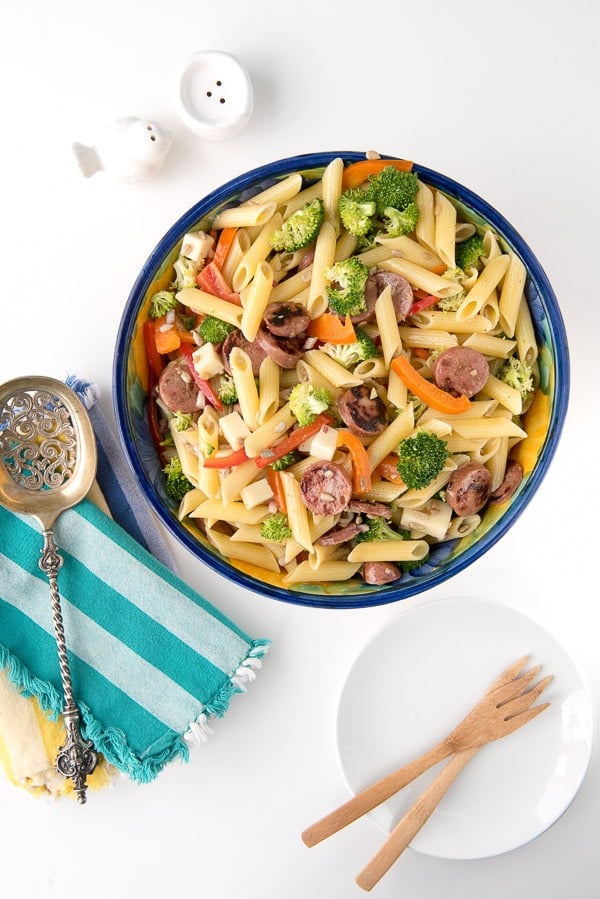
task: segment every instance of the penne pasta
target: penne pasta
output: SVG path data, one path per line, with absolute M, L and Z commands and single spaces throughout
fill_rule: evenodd
M 409 236 L 404 235 L 392 238 L 381 237 L 377 238 L 377 243 L 391 250 L 391 255 L 406 259 L 431 271 L 439 273 L 445 269 L 446 265 L 438 255 Z
M 434 243 L 436 252 L 447 268 L 455 269 L 455 243 L 457 214 L 454 206 L 440 191 L 436 191 L 434 199 Z
M 336 560 L 324 562 L 319 568 L 312 568 L 308 561 L 303 561 L 283 578 L 283 584 L 289 584 L 316 583 L 321 582 L 329 584 L 338 581 L 347 581 L 355 575 L 360 567 L 360 563 L 352 563 L 347 561 Z
M 381 347 L 385 363 L 389 367 L 391 360 L 402 351 L 402 343 L 396 317 L 396 311 L 393 303 L 391 286 L 387 285 L 377 299 L 375 306 L 375 315 L 381 340 Z
M 251 361 L 247 353 L 236 345 L 230 353 L 229 362 L 238 397 L 238 401 L 242 418 L 250 430 L 255 430 L 258 425 L 259 401 L 258 392 L 254 378 Z
M 258 203 L 249 200 L 246 204 L 225 209 L 216 215 L 212 224 L 213 229 L 220 229 L 228 227 L 244 227 L 261 226 L 267 223 L 276 211 L 276 202 Z
M 219 551 L 222 555 L 228 558 L 248 563 L 270 571 L 279 571 L 279 564 L 272 551 L 263 545 L 235 541 L 213 529 L 207 530 L 207 536 L 210 541 Z
M 395 257 L 391 257 L 380 264 L 383 269 L 397 273 L 406 278 L 413 287 L 423 290 L 427 293 L 440 298 L 454 296 L 461 288 L 458 282 L 451 281 L 421 266 L 407 260 Z
M 269 302 L 272 289 L 273 279 L 272 269 L 268 262 L 260 261 L 256 267 L 246 295 L 240 325 L 241 330 L 245 338 L 250 342 L 254 341 L 261 326 L 265 310 Z
M 467 293 L 456 313 L 457 320 L 464 321 L 479 313 L 484 304 L 489 298 L 505 274 L 508 264 L 508 256 L 502 255 L 494 258 L 486 265 L 471 289 Z
M 302 186 L 302 177 L 300 173 L 292 173 L 259 193 L 241 205 L 245 206 L 251 203 L 257 205 L 274 203 L 278 207 L 284 204 L 288 204 L 293 198 L 298 196 Z
M 429 551 L 429 544 L 423 540 L 403 540 L 391 540 L 364 542 L 357 544 L 348 555 L 348 561 L 362 563 L 370 561 L 417 561 L 425 558 Z
M 514 337 L 516 328 L 517 318 L 523 295 L 526 278 L 526 269 L 517 255 L 512 252 L 509 256 L 509 263 L 502 284 L 499 302 L 499 325 L 504 334 L 510 338 Z
M 280 228 L 283 220 L 280 213 L 275 213 L 268 222 L 261 230 L 255 240 L 251 242 L 232 275 L 231 285 L 233 290 L 238 293 L 248 286 L 252 281 L 261 264 L 266 265 L 267 258 L 272 251 L 271 242 L 271 235 Z M 273 278 L 273 271 L 269 264 L 270 280 L 270 286 L 272 286 Z
M 324 209 L 325 221 L 331 224 L 337 236 L 340 231 L 340 223 L 338 209 L 338 205 L 342 190 L 342 181 L 344 166 L 343 160 L 338 157 L 330 162 L 323 173 L 322 182 L 322 197 Z
M 198 313 L 216 317 L 237 328 L 240 328 L 243 311 L 241 307 L 231 302 L 221 299 L 198 288 L 184 288 L 176 293 L 176 299 L 183 305 Z
M 426 185 L 421 182 L 416 195 L 415 200 L 419 213 L 415 233 L 418 241 L 426 247 L 432 250 L 436 247 L 435 238 L 434 195 L 432 190 Z
M 309 288 L 307 304 L 309 315 L 313 318 L 324 312 L 328 304 L 326 289 L 326 271 L 334 264 L 336 244 L 336 231 L 331 222 L 325 221 L 322 226 L 316 241 Z

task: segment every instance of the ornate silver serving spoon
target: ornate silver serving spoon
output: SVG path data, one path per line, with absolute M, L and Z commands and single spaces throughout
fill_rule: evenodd
M 64 776 L 72 779 L 79 804 L 86 802 L 86 778 L 96 768 L 97 756 L 91 741 L 83 740 L 80 731 L 80 714 L 74 700 L 57 580 L 63 561 L 54 541 L 53 526 L 60 513 L 75 505 L 87 495 L 94 481 L 97 461 L 96 445 L 93 430 L 86 410 L 76 395 L 60 381 L 48 377 L 31 376 L 14 379 L 0 386 L 0 502 L 11 511 L 31 515 L 40 523 L 44 542 L 39 566 L 49 579 L 53 619 L 64 700 L 63 714 L 66 730 L 66 741 L 57 754 L 56 768 Z

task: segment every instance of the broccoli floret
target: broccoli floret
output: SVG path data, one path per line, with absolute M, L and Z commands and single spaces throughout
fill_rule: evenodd
M 264 519 L 260 526 L 260 531 L 261 535 L 264 539 L 276 542 L 282 542 L 292 537 L 292 532 L 289 526 L 287 514 L 280 512 L 271 515 Z
M 324 207 L 323 202 L 320 198 L 316 198 L 308 202 L 300 209 L 293 213 L 282 225 L 281 229 L 275 231 L 272 235 L 270 241 L 272 248 L 277 251 L 295 252 L 309 245 L 316 239 L 324 219 Z
M 497 374 L 498 379 L 510 386 L 519 391 L 523 400 L 526 400 L 532 392 L 534 388 L 531 365 L 513 356 L 504 361 L 499 368 Z
M 306 382 L 295 384 L 290 393 L 289 400 L 290 410 L 301 426 L 312 424 L 318 415 L 328 409 L 331 404 L 331 395 L 326 388 Z
M 478 234 L 474 234 L 470 238 L 456 245 L 455 259 L 456 265 L 464 272 L 474 267 L 480 267 L 480 257 L 485 254 L 485 249 L 482 237 Z
M 211 315 L 207 315 L 203 320 L 197 329 L 199 334 L 206 343 L 219 344 L 223 342 L 230 332 L 234 330 L 234 326 Z
M 326 277 L 332 284 L 326 288 L 329 302 L 329 307 L 331 311 L 341 316 L 357 314 L 366 310 L 366 305 L 364 296 L 366 284 L 370 269 L 362 261 L 354 256 L 336 263 L 326 271 Z
M 427 553 L 422 559 L 416 560 L 409 560 L 398 562 L 399 566 L 403 572 L 408 572 L 418 568 L 424 565 L 428 561 L 430 554 L 428 551 Z
M 167 496 L 175 502 L 179 503 L 187 492 L 193 488 L 192 482 L 184 475 L 179 457 L 175 457 L 162 469 L 166 476 L 165 489 Z
M 404 538 L 403 534 L 393 529 L 385 518 L 378 516 L 367 519 L 368 530 L 360 533 L 355 538 L 356 542 L 368 542 L 384 540 L 400 540 Z
M 196 276 L 202 267 L 202 264 L 181 255 L 174 264 L 175 279 L 172 285 L 176 291 L 197 286 Z
M 295 451 L 291 451 L 273 462 L 270 466 L 273 470 L 278 471 L 284 470 L 297 462 L 300 458 L 300 454 Z
M 433 432 L 425 430 L 419 430 L 414 436 L 406 438 L 399 444 L 397 469 L 407 487 L 414 489 L 422 489 L 429 485 L 440 473 L 448 457 L 448 451 L 445 442 Z
M 366 332 L 359 328 L 355 328 L 356 339 L 355 343 L 345 344 L 336 344 L 329 342 L 326 343 L 320 348 L 326 353 L 344 367 L 349 368 L 367 359 L 375 358 L 379 355 L 376 346 Z
M 401 211 L 394 207 L 386 207 L 383 213 L 384 219 L 384 224 L 386 228 L 385 235 L 388 237 L 396 237 L 410 234 L 415 230 L 419 216 L 419 211 L 417 205 L 412 201 Z
M 233 377 L 225 373 L 219 376 L 216 387 L 217 396 L 224 405 L 232 405 L 239 401 L 237 391 Z
M 415 173 L 397 170 L 393 165 L 385 167 L 377 176 L 370 176 L 367 191 L 370 197 L 375 201 L 377 213 L 382 215 L 389 206 L 397 210 L 402 211 L 414 201 L 419 186 L 418 177 Z
M 338 210 L 343 227 L 353 235 L 358 236 L 365 236 L 373 227 L 373 217 L 376 211 L 376 204 L 366 191 L 360 188 L 351 188 L 344 192 L 340 197 L 338 204 Z
M 177 301 L 174 292 L 162 290 L 154 294 L 151 298 L 148 314 L 151 319 L 158 319 L 177 306 Z
M 193 422 L 193 417 L 191 413 L 185 413 L 178 411 L 173 414 L 172 419 L 174 427 L 176 431 L 184 431 L 190 428 Z

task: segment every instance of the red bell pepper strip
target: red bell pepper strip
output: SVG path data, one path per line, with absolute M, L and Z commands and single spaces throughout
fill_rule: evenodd
M 182 343 L 180 347 L 181 353 L 186 361 L 195 383 L 202 392 L 208 402 L 215 408 L 219 410 L 225 409 L 223 405 L 207 380 L 201 378 L 198 374 L 195 368 L 193 358 L 193 345 L 186 343 Z
M 416 299 L 408 313 L 409 316 L 416 314 L 431 306 L 436 304 L 439 298 L 431 295 L 426 295 L 426 296 Z
M 204 468 L 213 469 L 230 468 L 249 460 L 244 447 L 243 446 L 239 449 L 225 456 L 217 456 L 213 453 L 202 462 Z
M 238 293 L 234 292 L 227 283 L 221 271 L 213 261 L 205 266 L 196 276 L 196 282 L 199 288 L 212 295 L 230 302 L 241 307 L 241 299 Z
M 299 446 L 306 440 L 313 436 L 325 425 L 330 425 L 333 420 L 331 416 L 325 413 L 321 413 L 312 424 L 294 429 L 282 442 L 263 450 L 255 459 L 257 467 L 261 469 L 276 461 Z

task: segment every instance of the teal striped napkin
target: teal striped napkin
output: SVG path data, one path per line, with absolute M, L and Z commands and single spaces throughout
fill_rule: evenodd
M 245 691 L 269 646 L 268 639 L 253 640 L 141 546 L 122 527 L 86 499 L 57 519 L 54 538 L 64 561 L 58 580 L 75 697 L 82 715 L 82 732 L 113 765 L 140 783 L 151 781 L 173 758 L 189 759 L 189 742 L 212 733 L 208 721 L 225 713 L 233 695 Z M 10 680 L 27 695 L 35 695 L 44 709 L 57 716 L 62 710 L 62 692 L 52 623 L 49 584 L 38 566 L 42 539 L 35 520 L 0 509 L 0 669 L 7 668 Z

